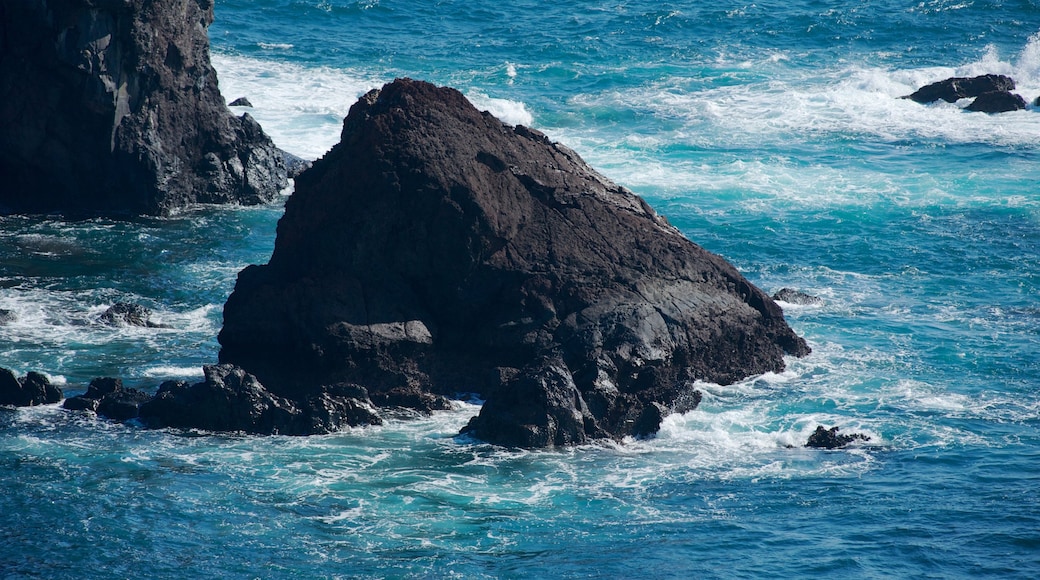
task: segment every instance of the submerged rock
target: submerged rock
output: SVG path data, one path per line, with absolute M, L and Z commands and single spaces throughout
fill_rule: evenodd
M 678 405 L 695 406 L 694 381 L 731 382 L 784 367 L 784 354 L 806 355 L 810 348 L 788 326 L 778 305 L 723 260 L 686 239 L 637 196 L 593 171 L 575 152 L 524 126 L 512 127 L 476 109 L 457 91 L 403 78 L 361 98 L 345 119 L 340 143 L 299 177 L 279 224 L 275 250 L 268 264 L 243 269 L 224 309 L 220 361 L 241 366 L 279 396 L 300 401 L 340 382 L 364 385 L 374 401 L 398 389 L 444 396 L 475 391 L 487 400 L 467 431 L 494 443 L 532 447 L 579 444 L 597 438 L 650 434 L 660 423 L 653 419 Z
M 21 0 L 0 4 L 0 146 L 0 213 L 59 212 L 70 214 L 168 214 L 191 203 L 262 203 L 273 199 L 288 184 L 284 157 L 249 114 L 233 117 L 219 92 L 216 74 L 210 63 L 207 28 L 213 19 L 213 0 L 93 0 L 89 2 Z
M 837 426 L 827 429 L 822 426 L 818 426 L 814 432 L 810 436 L 805 447 L 832 449 L 841 448 L 857 440 L 870 441 L 870 437 L 864 434 L 856 433 L 850 435 L 838 433 L 839 429 Z
M 28 372 L 26 376 L 21 378 L 15 377 L 14 373 L 8 369 L 0 368 L 0 405 L 7 405 L 22 407 L 56 403 L 62 400 L 63 394 L 60 388 L 52 384 L 46 375 L 36 372 Z

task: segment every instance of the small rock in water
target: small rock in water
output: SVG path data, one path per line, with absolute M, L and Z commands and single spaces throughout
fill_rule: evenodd
M 114 326 L 134 326 L 150 328 L 166 328 L 169 326 L 156 323 L 150 320 L 152 312 L 151 310 L 138 304 L 121 302 L 113 305 L 100 315 L 98 320 L 103 324 Z
M 818 426 L 813 434 L 810 435 L 806 447 L 833 449 L 842 448 L 856 440 L 870 441 L 870 437 L 866 435 L 858 433 L 847 435 L 838 433 L 839 429 L 837 426 L 827 429 L 822 426 Z
M 790 304 L 805 305 L 818 305 L 823 303 L 823 300 L 818 297 L 793 289 L 785 287 L 778 291 L 772 296 L 773 300 L 785 302 Z
M 253 107 L 252 103 L 245 97 L 240 97 L 231 102 L 228 106 L 245 107 Z

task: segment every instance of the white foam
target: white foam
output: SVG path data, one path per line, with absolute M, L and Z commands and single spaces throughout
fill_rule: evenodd
M 533 122 L 533 116 L 529 111 L 524 103 L 501 98 L 493 98 L 479 92 L 467 92 L 466 97 L 476 108 L 487 111 L 503 122 L 512 125 L 520 125 L 531 126 Z
M 640 124 L 571 126 L 564 128 L 542 128 L 554 139 L 567 143 L 606 175 L 629 186 L 686 195 L 691 191 L 733 192 L 745 198 L 736 203 L 773 203 L 779 198 L 804 206 L 857 206 L 884 202 L 905 203 L 950 196 L 964 187 L 949 187 L 952 176 L 930 174 L 880 162 L 868 165 L 844 162 L 833 157 L 834 144 L 847 143 L 854 160 L 856 148 L 929 151 L 959 145 L 980 145 L 1004 151 L 1036 151 L 1040 146 L 1040 114 L 1031 109 L 995 115 L 964 112 L 964 103 L 923 105 L 901 98 L 925 84 L 949 77 L 995 73 L 1012 75 L 1027 103 L 1040 94 L 1040 34 L 1033 36 L 1018 55 L 1001 55 L 992 47 L 977 61 L 958 66 L 897 70 L 853 64 L 828 70 L 810 69 L 787 62 L 786 57 L 718 63 L 718 76 L 725 77 L 729 68 L 741 64 L 769 72 L 764 75 L 738 74 L 744 82 L 707 83 L 703 78 L 672 77 L 629 89 L 577 95 L 569 101 L 574 108 L 624 111 L 648 120 Z M 1012 166 L 1006 171 L 986 178 L 1020 179 L 1022 167 Z M 1001 193 L 980 188 L 979 196 L 995 197 Z M 961 178 L 976 180 L 982 176 L 968 175 Z M 818 158 L 822 150 L 831 157 Z
M 343 120 L 359 97 L 374 88 L 379 88 L 391 79 L 358 70 L 323 67 L 306 67 L 290 63 L 213 53 L 212 60 L 219 76 L 221 92 L 228 101 L 244 96 L 253 104 L 253 108 L 236 110 L 246 112 L 256 119 L 279 147 L 303 158 L 312 160 L 320 157 L 339 141 Z M 504 122 L 513 125 L 533 125 L 533 116 L 523 102 L 488 95 L 478 87 L 464 91 L 469 100 L 479 109 L 488 111 Z M 516 77 L 516 65 L 507 63 L 504 70 L 510 78 Z
M 372 89 L 381 86 L 388 80 L 353 70 L 324 67 L 309 68 L 290 63 L 214 53 L 211 60 L 218 72 L 221 92 L 229 102 L 239 97 L 246 96 L 255 107 L 245 110 L 256 119 L 279 147 L 303 158 L 312 160 L 320 157 L 338 141 L 343 119 L 351 106 L 360 96 Z

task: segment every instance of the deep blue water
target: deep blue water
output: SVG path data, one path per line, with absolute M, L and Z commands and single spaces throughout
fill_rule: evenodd
M 343 116 L 359 95 L 400 75 L 451 85 L 510 123 L 528 123 L 576 150 L 602 173 L 640 193 L 691 239 L 727 258 L 768 292 L 787 285 L 824 298 L 821 306 L 784 305 L 788 320 L 815 350 L 783 372 L 728 386 L 703 384 L 704 401 L 698 410 L 669 417 L 657 439 L 560 451 L 507 451 L 453 436 L 478 409 L 469 403 L 427 419 L 310 438 L 246 437 L 144 430 L 46 407 L 0 411 L 0 578 L 646 577 L 651 578 L 1037 578 L 1040 566 L 1040 108 L 994 116 L 964 112 L 963 103 L 922 106 L 899 98 L 923 84 L 953 75 L 1010 74 L 1028 102 L 1040 95 L 1040 3 L 1034 1 L 792 2 L 655 3 L 643 0 L 571 3 L 401 0 L 217 0 L 211 42 L 225 98 L 250 97 L 253 114 L 282 148 L 314 159 L 336 142 Z M 0 306 L 17 317 L 0 328 L 0 367 L 45 371 L 72 396 L 96 376 L 121 376 L 129 385 L 151 390 L 165 378 L 197 378 L 216 357 L 222 306 L 241 267 L 268 260 L 281 206 L 199 209 L 163 220 L 65 222 L 39 217 L 0 217 Z M 146 305 L 171 329 L 111 328 L 96 323 L 98 314 L 118 300 Z M 801 448 L 818 423 L 868 433 L 872 441 L 839 452 Z

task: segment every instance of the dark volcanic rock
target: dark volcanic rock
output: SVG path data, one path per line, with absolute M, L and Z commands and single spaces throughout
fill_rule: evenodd
M 51 384 L 49 380 L 45 375 L 35 372 L 29 372 L 26 376 L 19 379 L 8 369 L 0 368 L 0 405 L 11 405 L 19 407 L 56 403 L 62 400 L 63 394 L 60 388 Z
M 151 399 L 150 395 L 137 389 L 125 388 L 120 379 L 105 377 L 92 380 L 85 394 L 64 400 L 63 407 L 70 410 L 87 410 L 116 421 L 125 421 L 138 416 L 140 406 Z
M 975 77 L 953 77 L 924 86 L 913 93 L 905 97 L 919 103 L 930 103 L 941 99 L 947 102 L 953 103 L 962 98 L 973 98 L 987 92 L 1008 92 L 1015 89 L 1015 81 L 1009 77 L 1002 75 L 987 74 Z
M 822 426 L 818 426 L 814 432 L 809 438 L 806 447 L 834 449 L 843 447 L 857 440 L 869 441 L 870 437 L 866 435 L 858 433 L 847 435 L 838 433 L 839 429 L 837 426 L 826 429 Z
M 288 184 L 283 156 L 248 113 L 235 118 L 225 106 L 210 59 L 206 29 L 213 19 L 213 0 L 22 0 L 0 3 L 0 151 L 0 212 L 61 212 L 69 214 L 166 214 L 193 203 L 261 203 L 272 199 Z
M 135 326 L 153 328 L 166 328 L 167 326 L 151 321 L 151 310 L 143 306 L 132 303 L 115 303 L 99 316 L 98 320 L 103 324 L 114 326 Z
M 240 97 L 231 102 L 228 106 L 247 107 L 253 107 L 252 103 L 245 97 Z
M 970 104 L 965 109 L 975 112 L 994 113 L 1000 113 L 1026 109 L 1026 103 L 1024 98 L 1019 95 L 1005 91 L 990 91 L 980 95 Z
M 818 305 L 823 303 L 823 300 L 818 297 L 790 288 L 782 288 L 772 296 L 773 300 L 785 302 L 789 304 L 806 305 Z
M 362 97 L 345 120 L 340 143 L 300 176 L 279 225 L 275 251 L 268 265 L 245 268 L 224 309 L 220 361 L 241 365 L 279 395 L 299 399 L 327 385 L 344 382 L 365 385 L 374 401 L 397 388 L 449 396 L 459 392 L 479 392 L 487 402 L 468 430 L 477 437 L 496 443 L 526 446 L 569 445 L 597 438 L 630 436 L 648 404 L 695 406 L 694 380 L 728 383 L 784 367 L 784 354 L 807 355 L 808 345 L 788 327 L 778 306 L 723 259 L 690 242 L 634 194 L 599 175 L 570 150 L 525 127 L 511 127 L 477 110 L 459 92 L 404 78 Z
M 232 365 L 204 366 L 205 381 L 192 385 L 170 381 L 162 384 L 153 399 L 140 406 L 140 418 L 152 427 L 195 428 L 214 431 L 232 431 L 261 434 L 301 435 L 332 432 L 348 425 L 381 424 L 381 419 L 365 396 L 364 391 L 331 389 L 315 393 L 298 401 L 290 400 L 271 393 L 252 375 Z

